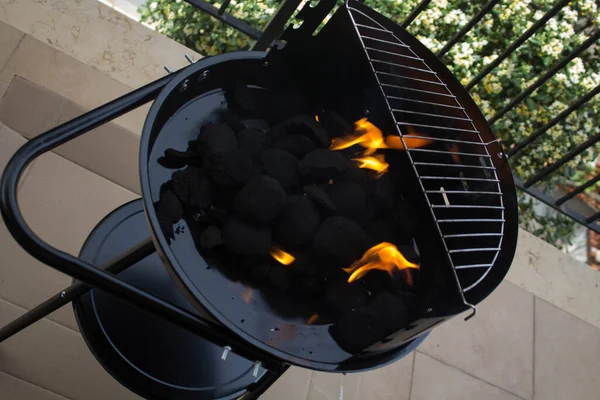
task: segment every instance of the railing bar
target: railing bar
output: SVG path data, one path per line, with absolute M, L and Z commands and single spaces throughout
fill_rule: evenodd
M 486 233 L 481 232 L 483 233 L 479 233 L 459 234 L 455 234 L 443 235 L 444 238 L 452 238 L 471 237 L 478 237 L 499 236 L 503 236 L 503 233 L 494 233 L 484 232 Z
M 262 33 L 261 31 L 251 26 L 244 21 L 238 19 L 227 13 L 219 14 L 219 10 L 211 4 L 203 0 L 186 0 L 187 3 L 221 21 L 226 24 L 256 40 L 257 40 L 261 37 Z
M 448 223 L 452 222 L 452 223 L 473 222 L 501 222 L 505 222 L 504 218 L 500 219 L 438 219 L 437 222 L 440 223 Z
M 410 149 L 409 147 L 409 151 L 414 152 L 424 152 L 442 154 L 459 155 L 476 157 L 491 158 L 491 155 L 487 154 L 468 153 L 462 152 L 447 151 L 441 150 L 424 149 L 420 148 L 414 148 Z
M 560 0 L 543 16 L 537 21 L 525 32 L 510 45 L 505 51 L 489 64 L 476 76 L 466 85 L 466 89 L 469 91 L 511 54 L 522 44 L 537 32 L 541 28 L 546 24 L 546 22 L 554 16 L 572 0 Z
M 225 12 L 229 5 L 231 1 L 232 0 L 224 0 L 221 6 L 218 11 L 218 14 L 221 15 Z
M 428 6 L 431 1 L 432 0 L 422 0 L 415 8 L 407 18 L 402 22 L 401 27 L 405 29 L 409 25 L 413 22 L 424 9 Z
M 437 193 L 442 194 L 440 193 L 451 194 L 461 194 L 465 195 L 474 194 L 493 195 L 497 195 L 501 196 L 502 192 L 477 191 L 466 191 L 444 190 L 445 191 L 437 190 L 427 190 L 424 192 L 428 194 L 433 193 Z
M 422 124 L 406 122 L 397 122 L 398 125 L 405 125 L 419 127 L 430 128 L 434 129 L 447 130 L 463 132 L 478 134 L 479 134 L 479 131 L 475 130 L 458 128 L 446 127 L 434 125 Z M 476 142 L 476 143 L 480 144 L 484 144 L 486 143 Z
M 474 268 L 490 268 L 494 265 L 492 264 L 470 264 L 466 265 L 456 265 L 455 268 L 456 270 Z
M 424 61 L 422 58 L 418 57 L 411 56 L 403 54 L 397 53 L 392 52 L 380 49 L 369 47 L 367 46 L 365 47 L 367 50 L 379 52 L 395 56 L 403 57 L 404 58 L 411 59 L 419 61 Z
M 392 84 L 385 83 L 381 83 L 382 88 L 383 87 L 390 87 L 399 89 L 404 90 L 408 90 L 420 92 L 429 94 L 437 96 L 447 97 L 451 98 L 455 98 L 455 96 L 453 95 L 442 93 L 433 92 L 425 90 L 406 87 L 401 86 Z M 386 97 L 392 97 L 387 95 L 386 95 Z
M 450 167 L 463 168 L 482 169 L 495 170 L 495 167 L 473 165 L 455 164 L 437 163 L 427 162 L 414 162 L 415 165 L 431 166 Z
M 462 110 L 464 110 L 464 108 L 459 106 L 448 105 L 439 103 L 424 101 L 422 100 L 410 99 L 397 96 L 388 95 L 387 97 L 396 100 L 400 100 L 404 101 L 420 103 L 425 104 L 442 107 L 453 109 Z M 413 79 L 417 79 L 415 78 L 410 78 Z
M 416 78 L 404 76 L 404 75 L 393 74 L 388 72 L 382 71 L 376 71 L 377 74 L 387 75 L 392 76 L 398 78 L 411 80 L 425 83 L 445 87 L 446 85 L 440 82 L 431 81 L 423 79 Z
M 400 47 L 409 48 L 409 46 L 402 43 L 400 43 L 392 42 L 381 39 L 371 37 L 363 35 L 361 35 L 361 37 L 362 39 L 371 40 L 388 44 L 393 45 Z
M 376 62 L 390 65 L 402 68 L 404 68 L 421 72 L 433 75 L 437 75 L 437 73 L 433 71 L 405 65 L 389 62 L 370 58 L 371 63 L 372 62 Z M 395 74 L 388 73 L 388 74 L 393 75 Z M 379 71 L 377 72 L 381 72 L 383 71 Z
M 555 203 L 556 207 L 561 205 L 572 198 L 583 192 L 588 188 L 592 186 L 599 181 L 600 181 L 600 173 L 593 178 L 594 179 L 589 180 L 584 184 L 577 187 L 575 189 L 564 196 L 558 199 Z
M 450 255 L 451 254 L 459 253 L 472 252 L 483 252 L 494 251 L 498 251 L 500 250 L 499 246 L 498 248 L 473 248 L 461 249 L 457 249 L 449 250 Z
M 516 146 L 508 151 L 508 157 L 512 156 L 516 154 L 550 129 L 562 121 L 584 104 L 600 93 L 600 83 L 594 89 L 578 99 L 544 126 L 536 130 L 530 135 L 522 141 L 515 145 Z
M 437 58 L 441 58 L 457 43 L 494 7 L 500 0 L 492 0 L 471 19 L 460 31 L 451 38 L 437 54 Z
M 433 176 L 420 176 L 419 178 L 422 180 L 452 180 L 471 181 L 492 182 L 499 182 L 499 180 L 497 179 L 476 178 L 466 177 L 453 177 Z
M 444 138 L 439 138 L 422 136 L 410 135 L 405 135 L 402 137 L 409 138 L 419 139 L 426 140 L 437 141 L 453 143 L 458 143 L 474 145 L 483 146 L 487 145 L 487 143 L 457 140 Z M 407 123 L 402 125 L 415 126 L 422 126 L 420 125 L 414 124 L 409 124 Z M 417 149 L 409 149 L 409 151 L 415 150 L 419 150 Z M 400 124 L 402 123 L 397 123 Z
M 585 219 L 586 223 L 590 223 L 595 221 L 600 218 L 600 211 L 593 214 L 593 215 Z
M 544 168 L 540 171 L 535 174 L 528 180 L 524 183 L 524 187 L 527 188 L 533 185 L 546 176 L 550 174 L 559 168 L 566 163 L 570 161 L 576 156 L 581 153 L 594 144 L 600 140 L 600 133 L 583 143 L 577 146 L 556 162 L 551 164 Z
M 579 46 L 575 49 L 565 58 L 556 64 L 533 83 L 518 95 L 488 120 L 488 124 L 492 125 L 509 111 L 513 109 L 515 105 L 521 102 L 525 98 L 538 88 L 542 86 L 560 70 L 565 67 L 568 63 L 593 44 L 600 38 L 600 28 L 595 33 Z
M 439 118 L 450 119 L 469 122 L 472 121 L 470 118 L 457 117 L 453 116 L 449 116 L 431 113 L 429 113 L 414 111 L 399 109 L 392 109 L 393 112 L 403 113 L 407 113 L 419 115 L 435 117 Z

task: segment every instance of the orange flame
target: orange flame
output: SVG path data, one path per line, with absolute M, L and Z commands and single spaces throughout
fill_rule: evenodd
M 358 134 L 358 136 L 352 136 L 341 138 L 333 138 L 330 149 L 335 150 L 341 150 L 357 144 L 367 149 L 364 153 L 364 155 L 370 155 L 374 153 L 376 149 L 387 148 L 383 136 L 382 131 L 373 124 L 366 119 L 368 118 L 363 118 L 356 122 L 354 132 Z
M 387 242 L 382 242 L 371 248 L 365 252 L 361 259 L 355 262 L 348 268 L 342 269 L 346 272 L 351 274 L 347 282 L 350 283 L 361 278 L 371 270 L 376 269 L 387 271 L 390 275 L 394 269 L 403 270 L 409 268 L 418 269 L 418 265 L 408 261 L 398 249 L 395 245 Z
M 396 135 L 388 135 L 386 138 L 386 145 L 390 148 L 401 151 L 405 151 L 405 147 L 400 137 Z M 428 145 L 432 143 L 432 141 L 428 139 L 410 138 L 404 137 L 403 139 L 406 144 L 406 147 L 411 148 L 420 148 Z
M 379 173 L 379 177 L 388 170 L 389 164 L 385 160 L 384 156 L 381 154 L 377 154 L 373 156 L 359 157 L 351 160 L 359 162 L 359 168 L 364 168 L 373 170 Z
M 295 257 L 279 248 L 278 246 L 273 245 L 270 251 L 270 255 L 276 260 L 280 263 L 284 265 L 289 265 L 295 261 Z

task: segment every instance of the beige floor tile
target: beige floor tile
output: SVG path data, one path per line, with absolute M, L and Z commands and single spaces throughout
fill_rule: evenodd
M 48 89 L 78 104 L 86 109 L 92 109 L 116 98 L 132 90 L 130 87 L 103 74 L 99 71 L 29 36 L 26 36 L 6 64 L 0 75 L 0 82 L 8 83 L 17 75 Z M 133 111 L 116 120 L 118 124 L 135 133 L 140 134 L 148 110 L 148 106 Z
M 14 376 L 73 400 L 139 399 L 139 397 L 130 392 L 113 379 L 100 365 L 94 358 L 85 344 L 80 334 L 47 320 L 42 320 L 4 342 L 0 346 L 0 370 Z M 0 324 L 5 324 L 20 314 L 25 310 L 0 299 Z
M 414 353 L 412 353 L 402 359 L 388 366 L 371 371 L 358 374 L 360 377 L 360 389 L 358 399 L 363 400 L 409 400 L 410 388 L 414 357 Z M 354 375 L 347 375 L 350 377 Z
M 533 351 L 533 295 L 505 280 L 493 294 L 479 305 L 477 316 L 466 322 L 459 316 L 435 329 L 430 336 L 420 347 L 420 351 L 525 399 L 532 399 Z
M 0 22 L 0 72 L 4 66 L 23 37 L 24 34 L 20 31 L 9 25 L 2 22 Z
M 600 329 L 583 321 L 572 315 L 540 299 L 536 299 L 535 310 L 536 319 L 535 332 L 535 392 L 534 399 L 539 400 L 562 400 L 567 399 L 590 400 L 600 399 Z
M 319 372 L 313 372 L 312 381 L 311 380 L 310 390 L 308 394 L 308 400 L 337 400 L 344 397 L 346 394 L 343 387 L 343 379 L 345 378 L 342 374 Z
M 306 400 L 308 393 L 312 375 L 312 371 L 303 368 L 291 367 L 271 388 L 262 395 L 261 400 Z
M 414 375 L 412 387 L 411 400 L 519 400 L 517 397 L 487 383 L 462 372 L 455 368 L 451 367 L 421 353 L 416 354 Z
M 0 395 L 2 399 L 11 400 L 69 400 L 64 397 L 17 378 L 6 373 L 0 372 Z

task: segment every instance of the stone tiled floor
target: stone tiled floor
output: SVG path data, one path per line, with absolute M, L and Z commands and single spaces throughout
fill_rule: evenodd
M 561 269 L 559 263 L 550 264 L 553 258 L 564 264 L 571 262 L 554 249 L 540 245 L 535 248 L 520 249 L 515 262 L 520 266 L 529 263 L 537 285 L 534 291 L 562 307 L 556 307 L 523 289 L 525 273 L 514 279 L 520 286 L 507 282 L 480 305 L 477 317 L 467 322 L 458 317 L 436 329 L 416 352 L 385 368 L 359 374 L 328 374 L 293 368 L 263 396 L 269 400 L 432 400 L 445 399 L 468 400 L 527 400 L 600 399 L 600 328 L 580 319 L 584 318 L 597 325 L 600 317 L 597 309 L 584 306 L 584 300 L 593 303 L 598 296 L 591 280 L 570 278 L 548 285 L 535 262 L 541 259 L 553 269 Z M 106 213 L 136 196 L 137 184 L 130 178 L 120 180 L 101 157 L 84 156 L 121 146 L 130 150 L 118 153 L 115 165 L 123 165 L 138 156 L 132 150 L 143 119 L 143 112 L 120 120 L 117 128 L 127 130 L 121 137 L 106 130 L 91 141 L 40 158 L 30 169 L 20 187 L 23 208 L 28 224 L 45 239 L 74 255 L 89 231 Z M 19 146 L 31 137 L 61 120 L 68 99 L 70 112 L 77 112 L 101 103 L 129 90 L 127 86 L 33 38 L 0 22 L 0 97 L 9 92 L 0 103 L 0 170 Z M 95 399 L 133 399 L 137 397 L 124 389 L 103 370 L 90 354 L 77 330 L 70 308 L 66 307 L 0 346 L 0 400 Z M 32 259 L 18 247 L 0 221 L 0 324 L 4 324 L 67 285 L 70 279 Z M 10 88 L 15 82 L 15 74 L 39 86 L 31 95 L 11 97 Z M 565 296 L 568 284 L 581 290 L 581 295 Z M 38 112 L 27 111 L 26 103 L 35 104 Z M 127 144 L 122 145 L 119 138 L 127 136 Z M 8 98 L 11 104 L 2 104 Z

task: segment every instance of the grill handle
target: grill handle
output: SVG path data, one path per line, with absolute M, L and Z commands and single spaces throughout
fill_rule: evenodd
M 122 300 L 139 307 L 206 339 L 219 346 L 230 346 L 235 353 L 250 360 L 258 360 L 268 371 L 267 376 L 274 374 L 278 376 L 285 370 L 285 366 L 279 359 L 251 346 L 223 326 L 175 306 L 130 284 L 125 282 L 114 275 L 55 248 L 38 237 L 26 223 L 21 212 L 17 198 L 18 183 L 27 166 L 36 158 L 64 143 L 82 135 L 156 98 L 164 86 L 172 79 L 174 75 L 168 75 L 162 78 L 48 131 L 32 139 L 18 150 L 7 164 L 0 183 L 0 210 L 5 223 L 10 233 L 23 249 L 39 261 L 86 284 L 104 291 Z

